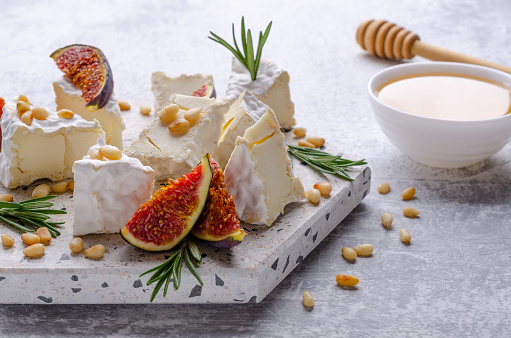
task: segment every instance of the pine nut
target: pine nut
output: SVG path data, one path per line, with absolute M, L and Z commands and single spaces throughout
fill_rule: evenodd
M 70 249 L 72 253 L 80 253 L 83 249 L 84 245 L 83 244 L 83 240 L 79 237 L 74 237 L 69 243 L 69 249 Z
M 21 101 L 26 103 L 30 106 L 31 104 L 28 99 L 25 95 L 21 94 L 20 96 L 19 94 L 17 101 Z
M 420 213 L 419 211 L 411 207 L 405 207 L 403 210 L 403 214 L 404 216 L 409 218 L 413 218 L 417 217 Z
M 351 248 L 345 247 L 343 247 L 342 250 L 342 254 L 345 259 L 350 260 L 355 260 L 357 256 L 357 252 Z
M 73 192 L 74 190 L 75 185 L 75 181 L 71 181 L 70 183 L 69 181 L 68 188 L 69 190 Z
M 185 112 L 184 117 L 185 119 L 191 123 L 194 123 L 199 118 L 201 113 L 201 109 L 199 108 L 193 108 Z
M 310 203 L 314 204 L 318 204 L 320 200 L 321 194 L 319 190 L 317 189 L 311 189 L 306 191 L 306 195 Z
M 32 233 L 23 233 L 21 236 L 21 238 L 25 244 L 30 245 L 36 244 L 41 242 L 41 241 L 40 237 L 36 234 Z
M 4 233 L 0 235 L 3 245 L 8 246 L 12 246 L 14 243 L 14 238 L 11 236 Z
M 118 100 L 118 104 L 121 111 L 131 110 L 131 104 L 126 100 Z
M 399 236 L 401 241 L 406 244 L 410 243 L 411 239 L 411 236 L 407 229 L 403 228 L 399 231 Z
M 325 139 L 320 137 L 314 136 L 310 136 L 305 140 L 310 143 L 314 145 L 315 147 L 319 147 L 318 148 L 323 146 L 325 142 Z
M 312 296 L 308 291 L 304 291 L 303 294 L 303 305 L 307 307 L 313 307 L 314 305 L 314 300 Z
M 322 182 L 318 182 L 315 184 L 314 184 L 313 188 L 317 189 L 322 194 L 320 195 L 329 196 L 332 190 L 332 186 L 329 182 L 323 181 Z
M 302 127 L 298 127 L 293 130 L 294 135 L 298 138 L 304 137 L 306 134 L 306 128 Z
M 31 111 L 26 111 L 28 112 L 23 113 L 20 118 L 22 122 L 29 126 L 31 125 L 33 120 L 33 116 Z
M 52 238 L 50 233 L 48 229 L 43 227 L 37 229 L 36 234 L 37 235 L 40 237 L 40 242 L 44 245 L 46 246 L 51 244 Z
M 316 147 L 312 144 L 304 140 L 300 140 L 298 143 L 298 146 L 305 147 L 314 148 Z
M 39 257 L 43 255 L 45 251 L 45 247 L 43 244 L 37 243 L 39 244 L 35 244 L 31 245 L 23 250 L 23 254 L 28 257 L 33 258 Z
M 179 111 L 179 106 L 176 104 L 170 104 L 158 112 L 158 116 L 162 122 L 168 122 L 172 120 L 176 115 Z
M 26 112 L 31 110 L 30 105 L 27 103 L 23 101 L 18 101 L 16 107 L 17 107 L 18 115 L 21 116 Z
M 147 105 L 142 105 L 139 107 L 141 114 L 145 115 L 149 115 L 150 114 L 152 110 L 151 106 Z
M 358 257 L 359 256 L 367 256 L 371 255 L 374 249 L 374 246 L 371 244 L 363 244 L 356 246 L 352 249 L 356 251 Z
M 99 148 L 99 153 L 106 158 L 110 160 L 120 160 L 122 157 L 122 151 L 117 148 L 117 147 L 109 145 L 107 145 Z
M 32 197 L 35 198 L 45 197 L 49 195 L 50 191 L 50 187 L 46 184 L 41 184 L 37 186 L 36 186 L 32 192 Z
M 89 155 L 90 159 L 99 160 L 100 160 L 102 161 L 106 159 L 100 154 L 99 149 L 93 149 L 90 153 Z
M 189 129 L 190 125 L 189 121 L 188 121 L 184 119 L 175 119 L 168 127 L 169 131 L 173 133 L 180 133 L 185 132 Z
M 45 120 L 49 117 L 49 113 L 47 109 L 43 107 L 37 106 L 33 108 L 32 107 L 32 112 L 33 118 L 40 120 Z
M 391 214 L 387 213 L 383 213 L 381 216 L 381 220 L 382 224 L 386 229 L 390 230 L 393 222 L 393 218 Z
M 0 201 L 9 202 L 13 201 L 13 196 L 9 194 L 0 194 Z
M 84 251 L 84 253 L 85 257 L 89 258 L 98 259 L 102 258 L 105 252 L 105 249 L 103 245 L 99 244 L 96 245 Z
M 70 111 L 72 110 L 64 109 L 62 109 L 58 111 L 58 114 L 59 118 L 63 118 L 70 119 L 74 117 L 74 112 Z
M 403 200 L 409 200 L 413 198 L 415 194 L 416 191 L 415 190 L 413 187 L 408 187 L 402 192 L 401 196 Z
M 354 286 L 358 284 L 359 283 L 359 279 L 356 277 L 352 275 L 339 274 L 336 276 L 336 280 L 339 286 Z
M 68 189 L 68 182 L 63 181 L 58 183 L 57 183 L 52 186 L 51 189 L 53 192 L 58 193 L 63 193 L 67 191 Z
M 379 183 L 377 187 L 378 192 L 382 194 L 387 194 L 390 190 L 390 185 L 387 183 Z

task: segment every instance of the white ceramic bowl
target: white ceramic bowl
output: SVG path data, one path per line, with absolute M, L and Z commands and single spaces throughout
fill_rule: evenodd
M 461 63 L 443 62 L 418 62 L 393 66 L 379 72 L 370 79 L 368 86 L 370 103 L 376 119 L 382 131 L 393 145 L 397 147 L 401 152 L 418 162 L 434 167 L 449 168 L 458 168 L 468 166 L 483 160 L 499 151 L 507 144 L 511 137 L 511 114 L 496 118 L 473 121 L 465 121 L 447 120 L 425 117 L 408 113 L 394 108 L 384 103 L 377 98 L 377 90 L 383 85 L 394 79 L 405 76 L 433 73 L 454 74 L 464 74 L 498 82 L 511 87 L 511 75 L 500 71 L 485 67 Z

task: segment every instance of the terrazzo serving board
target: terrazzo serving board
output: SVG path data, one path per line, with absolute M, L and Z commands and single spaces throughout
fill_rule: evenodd
M 310 189 L 315 182 L 329 180 L 334 188 L 329 198 L 322 198 L 318 205 L 312 205 L 306 200 L 289 204 L 284 212 L 271 227 L 242 224 L 247 234 L 240 246 L 229 249 L 217 249 L 204 244 L 198 244 L 204 260 L 198 269 L 205 286 L 200 285 L 187 269 L 183 268 L 181 285 L 178 291 L 170 290 L 165 298 L 159 293 L 153 303 L 250 303 L 259 302 L 279 284 L 363 199 L 370 190 L 370 168 L 366 166 L 351 169 L 350 174 L 354 181 L 349 182 L 330 175 L 323 177 L 293 158 L 294 173 L 301 178 L 305 188 Z M 68 247 L 71 238 L 74 213 L 73 196 L 69 191 L 52 200 L 55 204 L 54 208 L 66 210 L 68 214 L 52 216 L 55 221 L 65 221 L 60 236 L 52 241 L 41 258 L 33 259 L 26 258 L 22 252 L 26 245 L 21 241 L 20 233 L 0 223 L 0 233 L 8 233 L 16 239 L 13 247 L 0 246 L 0 303 L 39 304 L 149 303 L 154 284 L 147 287 L 148 275 L 138 277 L 141 273 L 161 263 L 169 256 L 169 252 L 158 253 L 146 252 L 128 244 L 118 234 L 82 236 L 85 248 L 102 243 L 107 250 L 102 260 L 88 260 L 81 254 L 72 254 Z M 141 116 L 135 104 L 130 111 L 124 112 L 124 119 L 127 126 L 124 136 L 125 144 L 129 144 L 155 116 Z M 0 187 L 1 193 L 8 192 L 18 201 L 30 198 L 35 184 L 52 183 L 47 180 L 40 180 L 29 186 L 12 190 Z M 289 145 L 298 143 L 291 132 L 286 132 L 286 138 Z M 338 152 L 327 145 L 325 150 L 334 153 Z M 142 100 L 138 103 L 149 103 Z

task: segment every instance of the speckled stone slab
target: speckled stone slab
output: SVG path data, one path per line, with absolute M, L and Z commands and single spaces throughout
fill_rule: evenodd
M 285 213 L 279 217 L 272 227 L 243 224 L 247 234 L 241 245 L 231 249 L 217 249 L 204 244 L 198 244 L 203 256 L 203 263 L 198 269 L 205 285 L 201 287 L 187 269 L 183 268 L 181 285 L 178 291 L 170 291 L 164 299 L 160 291 L 153 303 L 248 303 L 259 302 L 281 282 L 364 198 L 370 190 L 370 167 L 353 168 L 350 172 L 355 181 L 350 182 L 331 176 L 321 176 L 293 158 L 294 171 L 302 180 L 307 190 L 315 183 L 324 180 L 331 181 L 333 188 L 330 197 L 321 199 L 319 205 L 315 206 L 306 201 L 292 203 L 285 208 Z M 62 234 L 47 247 L 43 257 L 35 259 L 25 258 L 22 252 L 25 247 L 18 232 L 0 223 L 0 233 L 7 233 L 15 237 L 15 244 L 12 248 L 0 247 L 0 303 L 48 304 L 115 303 L 148 303 L 154 285 L 146 286 L 149 276 L 138 277 L 141 273 L 163 262 L 170 252 L 156 253 L 146 252 L 129 245 L 118 235 L 83 235 L 85 249 L 101 242 L 107 250 L 102 260 L 87 260 L 82 254 L 72 254 L 67 245 L 73 237 L 72 226 L 74 214 L 73 197 L 68 191 L 54 199 L 55 207 L 68 211 L 68 215 L 56 215 L 52 219 L 66 221 L 62 229 Z M 142 116 L 135 104 L 131 111 L 126 112 L 124 118 L 127 126 L 124 143 L 129 144 L 138 134 L 141 129 L 151 121 L 152 117 Z M 9 192 L 15 196 L 15 201 L 28 199 L 34 186 L 49 181 L 41 180 L 27 187 L 11 190 L 1 187 L 1 192 Z M 288 144 L 297 144 L 289 131 L 286 135 Z M 327 146 L 326 151 L 337 153 Z

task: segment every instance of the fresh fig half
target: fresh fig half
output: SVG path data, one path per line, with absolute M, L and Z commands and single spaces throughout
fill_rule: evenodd
M 149 251 L 162 251 L 169 250 L 181 242 L 184 237 L 188 235 L 197 221 L 205 206 L 212 177 L 212 172 L 207 154 L 203 156 L 201 163 L 190 172 L 175 180 L 169 179 L 167 185 L 154 193 L 153 198 L 139 208 L 121 231 L 122 238 L 137 247 Z
M 213 176 L 209 190 L 207 203 L 199 219 L 191 231 L 193 235 L 213 246 L 222 247 L 232 247 L 240 244 L 245 235 L 244 229 L 240 229 L 240 222 L 237 215 L 233 198 L 228 192 L 224 182 L 224 174 L 219 164 L 209 155 L 208 156 Z
M 216 98 L 216 92 L 215 87 L 211 84 L 207 83 L 203 85 L 195 91 L 193 92 L 192 96 L 203 97 L 212 98 Z
M 56 50 L 50 56 L 56 63 L 59 69 L 67 75 L 74 85 L 82 89 L 82 96 L 86 103 L 87 108 L 90 112 L 102 108 L 107 104 L 111 97 L 113 92 L 113 75 L 107 59 L 99 48 L 86 45 L 74 44 Z

